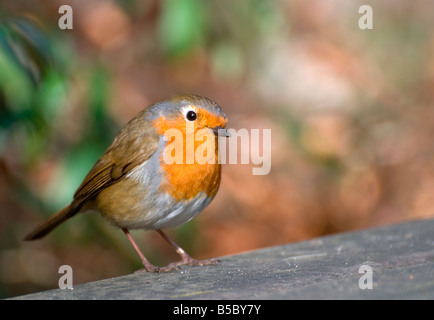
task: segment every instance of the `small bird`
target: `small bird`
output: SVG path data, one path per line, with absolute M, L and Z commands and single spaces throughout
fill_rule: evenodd
M 225 128 L 227 121 L 226 115 L 219 105 L 207 98 L 196 95 L 179 95 L 167 100 L 156 103 L 146 108 L 139 113 L 122 128 L 104 153 L 91 169 L 75 192 L 72 202 L 52 216 L 27 235 L 24 240 L 35 240 L 43 237 L 59 225 L 80 212 L 97 211 L 113 225 L 121 228 L 142 260 L 144 271 L 155 272 L 165 272 L 175 269 L 181 265 L 206 265 L 218 263 L 216 259 L 198 260 L 193 258 L 164 233 L 162 229 L 180 226 L 198 215 L 212 200 L 218 191 L 221 179 L 221 165 L 218 160 L 218 137 L 230 137 L 229 132 Z M 181 257 L 180 261 L 171 263 L 164 267 L 155 266 L 147 260 L 129 233 L 130 229 L 156 230 L 163 238 L 173 246 Z M 197 153 L 205 157 L 208 161 L 199 161 L 193 156 Z M 168 137 L 166 133 L 174 130 L 180 134 Z M 176 161 L 169 161 L 174 152 Z M 175 144 L 178 136 L 178 148 Z

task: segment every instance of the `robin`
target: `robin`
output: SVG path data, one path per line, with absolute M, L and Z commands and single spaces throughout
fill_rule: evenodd
M 72 202 L 51 217 L 26 236 L 24 240 L 35 240 L 43 237 L 59 225 L 80 212 L 96 210 L 113 225 L 121 228 L 142 260 L 146 272 L 163 272 L 175 269 L 181 265 L 206 265 L 218 263 L 215 259 L 203 260 L 199 261 L 193 258 L 164 233 L 162 229 L 180 226 L 198 215 L 214 198 L 219 188 L 221 177 L 221 166 L 218 162 L 218 136 L 227 137 L 231 135 L 224 128 L 227 122 L 226 115 L 218 104 L 207 98 L 195 95 L 180 95 L 168 100 L 156 103 L 141 111 L 123 127 L 104 153 L 91 169 L 75 192 Z M 157 267 L 147 260 L 129 233 L 130 229 L 156 230 L 161 236 L 175 248 L 181 259 L 164 267 Z M 181 150 L 168 147 L 175 142 L 173 137 L 169 139 L 164 133 L 176 129 L 182 139 Z M 205 148 L 206 159 L 213 161 L 186 161 L 194 152 L 205 149 L 203 144 L 214 149 Z M 169 155 L 173 155 L 173 151 L 181 152 L 183 156 L 174 162 L 167 161 Z M 188 147 L 188 141 L 193 141 L 191 151 Z M 201 138 L 191 136 L 202 132 Z

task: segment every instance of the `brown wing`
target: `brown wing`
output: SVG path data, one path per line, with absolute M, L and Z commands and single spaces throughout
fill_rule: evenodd
M 95 197 L 103 189 L 115 183 L 137 166 L 145 161 L 157 150 L 158 146 L 159 136 L 151 126 L 146 124 L 143 120 L 142 112 L 129 122 L 118 134 L 100 159 L 93 167 L 84 179 L 74 195 L 74 199 L 71 206 L 76 207 L 81 207 L 86 201 Z
M 155 153 L 158 147 L 159 137 L 153 128 L 145 122 L 147 108 L 134 118 L 120 131 L 106 151 L 100 159 L 93 167 L 75 193 L 73 202 L 61 210 L 37 227 L 25 237 L 25 240 L 33 240 L 38 239 L 44 236 L 56 227 L 80 211 L 85 202 L 92 199 L 104 188 L 115 183 L 134 168 L 148 159 L 151 155 Z

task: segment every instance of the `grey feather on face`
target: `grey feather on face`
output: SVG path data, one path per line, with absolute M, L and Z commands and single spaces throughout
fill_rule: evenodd
M 168 100 L 162 101 L 154 104 L 145 109 L 148 117 L 154 120 L 162 116 L 164 116 L 169 119 L 178 117 L 182 109 L 189 105 L 195 105 L 199 107 L 204 108 L 208 111 L 226 119 L 226 115 L 220 106 L 216 103 L 208 98 L 192 94 L 187 95 L 177 95 Z

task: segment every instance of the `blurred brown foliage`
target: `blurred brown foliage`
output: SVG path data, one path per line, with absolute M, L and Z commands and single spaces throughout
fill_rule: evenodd
M 6 32 L 3 39 L 14 48 L 30 48 L 23 39 L 28 39 L 33 51 L 17 63 L 27 71 L 24 75 L 0 56 L 0 91 L 4 89 L 0 106 L 0 296 L 10 296 L 57 287 L 59 265 L 70 264 L 74 271 L 74 284 L 130 273 L 140 267 L 140 261 L 121 232 L 109 226 L 97 215 L 79 215 L 42 240 L 34 243 L 22 243 L 22 236 L 38 223 L 71 200 L 74 190 L 122 125 L 144 107 L 178 93 L 196 93 L 218 101 L 229 117 L 229 128 L 272 129 L 272 164 L 270 174 L 262 176 L 252 175 L 252 165 L 224 165 L 221 188 L 214 201 L 200 216 L 181 228 L 169 231 L 177 241 L 196 258 L 226 255 L 341 232 L 413 219 L 428 218 L 434 216 L 434 145 L 432 141 L 434 122 L 434 4 L 423 0 L 346 1 L 340 0 L 242 1 L 216 0 L 203 2 L 194 0 L 137 1 L 72 1 L 74 30 L 60 30 L 58 8 L 67 1 L 25 1 L 3 0 L 0 6 L 0 23 L 5 23 L 20 36 Z M 133 235 L 147 256 L 155 263 L 164 264 L 178 257 L 155 233 L 135 231 Z M 358 8 L 365 3 L 371 5 L 374 13 L 374 29 L 360 30 Z M 47 59 L 32 59 L 40 54 Z

